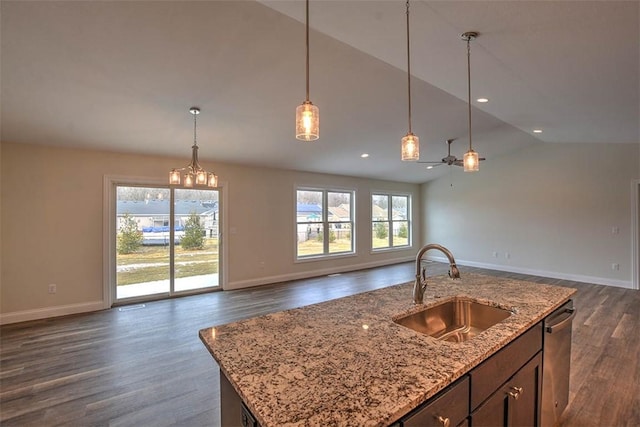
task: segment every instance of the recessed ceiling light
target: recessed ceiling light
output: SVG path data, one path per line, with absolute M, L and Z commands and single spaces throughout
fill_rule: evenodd
M 539 134 L 542 133 L 542 130 L 540 129 L 535 129 L 534 128 L 533 133 Z
M 368 153 L 364 153 L 359 157 L 364 158 L 365 158 L 369 157 L 369 154 Z
M 427 166 L 426 169 L 429 169 L 427 170 L 432 169 L 433 169 L 433 166 Z
M 479 98 L 478 97 L 477 102 L 482 103 L 486 103 L 490 100 L 487 98 Z

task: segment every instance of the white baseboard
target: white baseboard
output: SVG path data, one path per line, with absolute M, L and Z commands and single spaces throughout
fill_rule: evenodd
M 312 277 L 316 277 L 325 275 L 352 271 L 371 268 L 379 267 L 387 265 L 402 263 L 414 260 L 416 256 L 407 256 L 388 260 L 371 262 L 353 265 L 349 265 L 338 267 L 334 267 L 308 271 L 273 276 L 269 276 L 253 279 L 230 282 L 224 286 L 224 290 L 233 290 L 246 288 L 294 280 L 298 280 Z
M 55 317 L 67 315 L 103 310 L 104 309 L 104 305 L 103 301 L 95 301 L 91 302 L 66 305 L 19 311 L 4 313 L 0 313 L 0 325 Z
M 618 287 L 630 289 L 634 289 L 631 280 L 627 281 L 591 276 L 579 275 L 555 272 L 503 265 L 476 262 L 456 259 L 456 264 L 466 266 L 509 272 L 538 276 L 558 279 L 569 280 L 583 283 L 587 283 Z M 448 262 L 447 258 L 436 256 L 426 256 L 425 258 L 431 260 L 441 262 Z

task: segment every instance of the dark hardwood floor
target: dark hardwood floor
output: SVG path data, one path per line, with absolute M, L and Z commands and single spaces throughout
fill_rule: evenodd
M 209 326 L 324 301 L 412 280 L 414 273 L 413 262 L 397 265 L 235 291 L 227 291 L 120 307 L 101 312 L 1 326 L 0 331 L 0 423 L 4 426 L 219 426 L 219 403 L 217 365 L 198 338 L 198 330 Z M 579 288 L 575 301 L 578 312 L 574 324 L 570 402 L 563 418 L 564 426 L 640 426 L 640 292 L 617 288 L 463 267 L 461 273 L 476 272 L 505 277 L 512 277 Z M 444 274 L 447 265 L 430 262 L 428 269 L 430 275 Z

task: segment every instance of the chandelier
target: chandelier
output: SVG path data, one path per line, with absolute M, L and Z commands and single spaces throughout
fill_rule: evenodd
M 199 165 L 198 158 L 197 133 L 197 115 L 200 114 L 200 109 L 196 107 L 191 107 L 189 111 L 193 116 L 194 120 L 194 140 L 192 148 L 192 157 L 190 163 L 186 166 L 182 168 L 176 168 L 171 170 L 169 176 L 169 185 L 180 185 L 182 180 L 182 174 L 184 177 L 184 182 L 183 186 L 189 188 L 196 186 L 217 187 L 218 183 L 218 178 L 215 173 L 207 171 Z

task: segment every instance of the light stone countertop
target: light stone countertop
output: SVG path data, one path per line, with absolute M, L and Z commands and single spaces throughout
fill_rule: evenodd
M 200 337 L 244 402 L 263 427 L 302 426 L 388 426 L 430 398 L 548 315 L 575 293 L 575 289 L 475 274 L 464 274 L 460 280 L 450 280 L 447 276 L 429 277 L 424 306 L 412 304 L 412 282 L 294 309 L 201 330 Z M 439 341 L 394 323 L 393 319 L 437 304 L 455 296 L 469 298 L 478 302 L 515 310 L 514 314 L 468 341 L 461 343 Z

